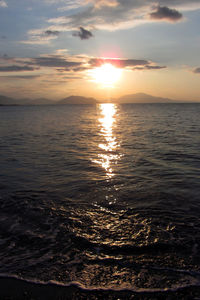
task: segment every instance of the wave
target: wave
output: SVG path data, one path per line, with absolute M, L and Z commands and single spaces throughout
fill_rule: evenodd
M 200 293 L 200 280 L 196 280 L 196 282 L 167 288 L 132 288 L 127 288 L 122 286 L 116 287 L 107 287 L 109 288 L 101 287 L 87 287 L 80 283 L 75 281 L 72 281 L 68 283 L 65 283 L 53 280 L 45 281 L 43 281 L 35 279 L 26 279 L 19 277 L 21 276 L 0 273 L 0 281 L 8 282 L 9 280 L 11 284 L 19 284 L 23 285 L 27 287 L 33 288 L 37 286 L 50 288 L 54 287 L 55 288 L 74 288 L 78 289 L 82 291 L 95 292 L 124 292 L 140 294 L 141 293 L 147 293 L 152 294 L 161 293 L 165 294 L 165 293 L 181 291 L 186 290 L 192 288 L 198 288 Z M 184 269 L 183 272 L 185 272 Z
M 100 251 L 105 253 L 114 255 L 118 254 L 129 255 L 148 253 L 150 254 L 154 252 L 158 253 L 159 252 L 166 253 L 164 252 L 170 253 L 168 252 L 180 251 L 183 249 L 183 245 L 164 243 L 154 243 L 140 246 L 128 244 L 117 245 L 109 244 L 111 245 L 102 242 L 98 243 L 99 242 L 93 242 L 84 237 L 79 236 L 72 234 L 70 234 L 71 240 L 78 250 L 79 249 L 95 249 L 93 248 L 99 249 L 98 252 Z

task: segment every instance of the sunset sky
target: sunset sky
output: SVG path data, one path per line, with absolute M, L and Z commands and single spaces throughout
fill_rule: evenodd
M 189 100 L 200 100 L 200 0 L 194 0 L 89 0 L 0 0 L 0 94 L 15 97 L 29 97 L 33 98 L 44 97 L 57 100 L 70 95 L 92 96 L 101 99 L 109 92 L 113 97 L 140 92 L 176 99 Z M 112 65 L 117 73 L 120 68 L 120 78 L 111 86 L 105 86 L 101 80 L 95 80 L 95 71 L 106 63 Z

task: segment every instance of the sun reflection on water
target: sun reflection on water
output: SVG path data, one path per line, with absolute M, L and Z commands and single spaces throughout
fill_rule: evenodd
M 99 119 L 100 127 L 100 134 L 103 138 L 103 143 L 101 143 L 97 146 L 101 149 L 101 151 L 98 155 L 98 160 L 94 160 L 96 161 L 94 162 L 99 164 L 105 169 L 107 177 L 110 178 L 114 176 L 115 175 L 112 166 L 113 164 L 117 164 L 118 159 L 119 160 L 120 156 L 117 152 L 117 151 L 120 146 L 115 135 L 114 136 L 113 130 L 115 126 L 117 113 L 117 107 L 115 104 L 107 103 L 105 104 L 101 104 L 99 105 L 101 116 Z

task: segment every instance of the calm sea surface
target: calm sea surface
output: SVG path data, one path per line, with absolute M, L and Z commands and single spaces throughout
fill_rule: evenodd
M 53 281 L 67 285 L 74 283 L 81 287 L 91 289 L 96 288 L 120 290 L 124 288 L 139 292 L 168 289 L 175 290 L 182 287 L 200 284 L 200 104 L 140 104 L 126 105 L 102 104 L 97 106 L 89 105 L 77 105 L 30 107 L 0 107 L 0 273 L 38 282 Z

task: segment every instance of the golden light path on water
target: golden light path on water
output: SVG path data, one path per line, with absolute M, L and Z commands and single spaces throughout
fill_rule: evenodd
M 103 138 L 103 143 L 100 143 L 98 146 L 101 150 L 99 154 L 98 155 L 98 159 L 94 161 L 95 163 L 99 164 L 104 168 L 106 172 L 106 177 L 111 178 L 115 175 L 113 169 L 113 164 L 117 164 L 118 161 L 121 155 L 117 153 L 118 148 L 119 150 L 120 145 L 116 137 L 113 132 L 113 130 L 116 124 L 117 112 L 117 107 L 115 104 L 107 103 L 105 104 L 101 104 L 99 105 L 101 117 L 99 118 L 100 128 L 100 134 Z

